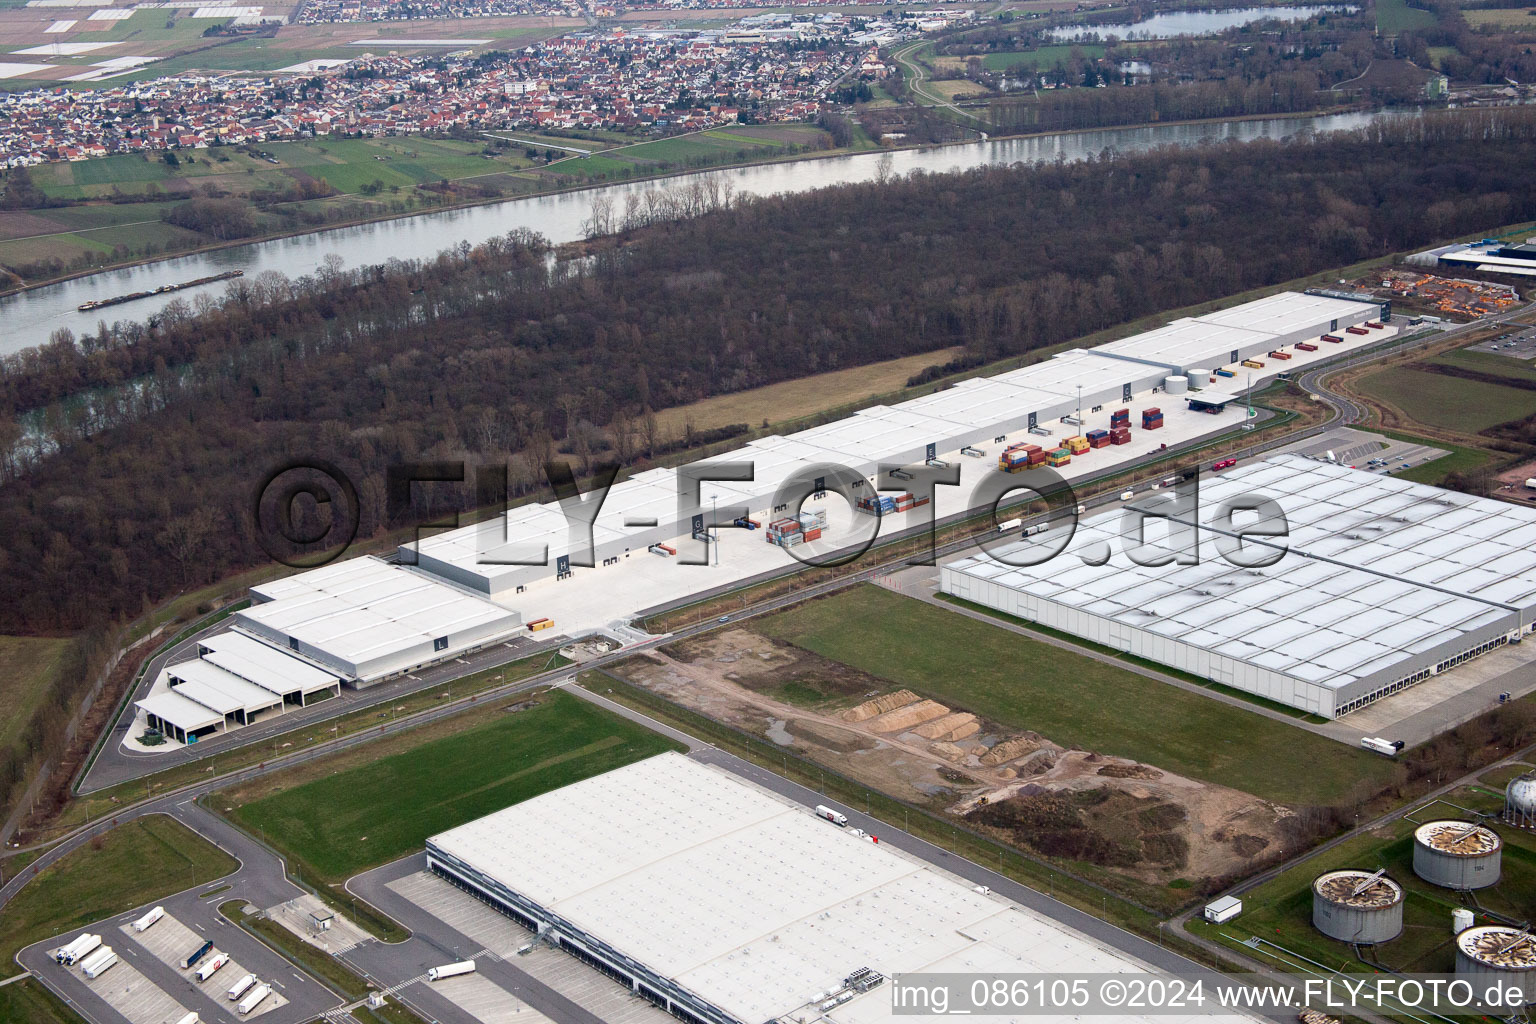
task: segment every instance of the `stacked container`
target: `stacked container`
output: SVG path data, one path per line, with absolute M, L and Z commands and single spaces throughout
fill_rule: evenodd
M 1325 334 L 1321 336 L 1321 340 L 1326 342 L 1338 344 L 1343 342 L 1343 338 L 1337 335 L 1331 334 Z
M 1356 326 L 1346 327 L 1346 333 L 1354 335 L 1367 335 L 1370 333 L 1364 328 Z
M 1009 446 L 999 457 L 998 468 L 1003 471 L 1012 473 L 1020 471 L 1031 465 L 1035 465 L 1044 460 L 1044 451 L 1039 446 L 1024 442 Z
M 1231 378 L 1235 377 L 1235 372 L 1223 368 L 1219 368 L 1214 372 L 1218 376 L 1226 378 Z
M 1127 425 L 1113 429 L 1110 435 L 1112 445 L 1117 445 L 1128 444 L 1130 441 L 1130 429 Z
M 1265 364 L 1261 361 L 1250 359 L 1246 359 L 1242 361 L 1241 365 L 1248 368 L 1264 368 Z
M 1059 467 L 1071 463 L 1071 454 L 1069 450 L 1065 448 L 1059 448 L 1047 453 L 1046 464 L 1052 467 Z
M 1064 445 L 1073 455 L 1080 455 L 1086 453 L 1090 448 L 1090 444 L 1086 437 L 1080 436 L 1074 436 L 1065 440 Z
M 766 533 L 766 539 L 768 543 L 787 548 L 803 542 L 802 529 L 801 523 L 795 518 L 786 518 L 770 521 Z
M 1090 448 L 1100 448 L 1110 445 L 1110 438 L 1108 430 L 1098 429 L 1090 432 L 1086 435 Z
M 1278 350 L 1268 352 L 1268 357 L 1284 361 L 1292 359 L 1292 355 Z
M 885 495 L 875 495 L 857 499 L 855 504 L 856 510 L 873 515 L 882 515 L 892 514 L 896 511 L 895 498 Z
M 1318 345 L 1302 342 L 1300 343 L 1296 343 L 1295 348 L 1301 351 L 1310 352 L 1318 351 Z
M 1163 425 L 1163 415 L 1158 407 L 1150 407 L 1143 410 L 1142 417 L 1142 430 L 1148 430 L 1160 429 Z
M 1130 410 L 1127 408 L 1122 408 L 1111 413 L 1110 426 L 1111 431 L 1119 427 L 1129 427 L 1130 419 Z

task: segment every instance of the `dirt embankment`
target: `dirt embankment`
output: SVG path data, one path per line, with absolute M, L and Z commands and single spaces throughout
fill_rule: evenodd
M 1281 849 L 1283 822 L 1289 811 L 1242 792 L 1172 774 L 1155 767 L 1086 750 L 1065 748 L 1037 732 L 1007 727 L 787 644 L 739 628 L 712 633 L 629 659 L 614 670 L 618 675 L 709 716 L 758 735 L 900 799 L 965 818 L 968 824 L 1012 844 L 1044 854 L 1096 864 L 1149 884 L 1218 878 L 1245 870 Z

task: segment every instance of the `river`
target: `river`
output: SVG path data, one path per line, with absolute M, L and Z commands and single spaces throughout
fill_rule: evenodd
M 1213 10 L 1175 11 L 1154 14 L 1141 22 L 1084 26 L 1062 26 L 1046 33 L 1050 38 L 1061 41 L 1114 36 L 1122 40 L 1144 40 L 1213 35 L 1226 30 L 1265 20 L 1302 21 L 1329 12 L 1352 12 L 1359 9 L 1349 5 L 1323 5 L 1284 7 L 1244 7 Z
M 380 262 L 388 258 L 425 258 L 462 241 L 474 244 L 518 228 L 530 229 L 557 243 L 579 239 L 595 196 L 609 195 L 621 211 L 626 193 L 679 184 L 704 175 L 725 176 L 740 194 L 762 195 L 801 192 L 832 185 L 876 180 L 886 153 L 867 154 L 777 163 L 681 175 L 658 182 L 629 183 L 438 212 L 257 242 L 100 273 L 18 293 L 0 300 L 0 353 L 9 353 L 46 342 L 53 331 L 66 327 L 79 334 L 94 332 L 99 321 L 143 320 L 174 299 L 189 301 L 201 293 L 221 295 L 228 283 L 220 282 L 83 313 L 76 308 L 87 300 L 102 299 L 239 269 L 250 276 L 271 269 L 295 277 L 315 271 L 334 252 L 346 267 Z M 1352 129 L 1389 114 L 1361 113 L 1315 117 L 1147 126 L 983 142 L 890 152 L 888 173 L 956 171 L 986 166 L 1083 159 L 1106 150 L 1135 151 L 1168 144 L 1189 145 L 1228 139 L 1282 138 L 1308 132 Z

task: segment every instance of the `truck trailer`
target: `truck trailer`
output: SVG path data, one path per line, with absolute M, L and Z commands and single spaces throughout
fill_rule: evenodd
M 257 983 L 237 1005 L 237 1013 L 242 1016 L 250 1014 L 271 992 L 271 987 L 264 983 Z
M 428 981 L 437 981 L 456 976 L 472 973 L 476 970 L 476 961 L 471 959 L 438 967 L 430 968 L 427 973 Z
M 133 932 L 142 933 L 159 921 L 164 915 L 164 909 L 160 906 L 156 906 L 132 923 Z
M 55 951 L 54 955 L 57 962 L 61 964 L 72 965 L 83 956 L 87 955 L 100 945 L 101 941 L 99 936 L 88 933 L 82 933 L 76 939 Z
M 110 946 L 102 946 L 81 963 L 82 973 L 89 979 L 96 979 L 116 963 L 118 958 Z
M 199 1024 L 200 1020 L 199 1015 L 194 1011 L 188 1013 L 177 1021 L 177 1024 Z
M 196 977 L 199 982 L 205 981 L 212 977 L 215 973 L 229 962 L 230 958 L 227 954 L 219 953 L 203 962 L 196 972 Z
M 188 956 L 181 961 L 180 965 L 184 970 L 194 966 L 212 949 L 213 945 L 212 941 L 205 941 Z
M 228 991 L 227 997 L 231 1001 L 237 1000 L 248 990 L 255 984 L 257 980 L 253 974 L 247 973 L 234 983 Z

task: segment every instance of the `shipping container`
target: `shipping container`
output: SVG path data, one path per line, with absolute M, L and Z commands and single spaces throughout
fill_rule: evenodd
M 1060 448 L 1049 453 L 1046 460 L 1047 464 L 1052 467 L 1058 467 L 1071 463 L 1071 455 L 1068 449 Z
M 1108 437 L 1108 431 L 1104 429 L 1096 429 L 1088 432 L 1086 436 L 1090 442 L 1098 437 Z
M 142 933 L 152 926 L 164 916 L 163 906 L 156 906 L 132 923 L 133 932 Z
M 474 959 L 470 959 L 438 967 L 430 968 L 427 973 L 428 981 L 438 981 L 446 978 L 463 975 L 475 972 L 476 968 L 476 963 Z
M 1111 413 L 1111 422 L 1118 420 L 1125 421 L 1129 419 L 1130 411 L 1128 408 L 1122 408 Z
M 203 957 L 207 953 L 212 949 L 213 945 L 212 941 L 205 941 L 189 955 L 181 961 L 180 966 L 184 969 L 190 968 L 197 964 Z
M 247 973 L 234 983 L 228 991 L 227 996 L 230 1001 L 238 1000 L 249 988 L 256 983 L 255 975 Z
M 1370 321 L 1365 324 L 1366 327 L 1373 329 L 1384 329 L 1384 324 L 1377 321 Z
M 1067 439 L 1064 445 L 1072 454 L 1081 454 L 1089 450 L 1090 445 L 1087 439 L 1081 436 L 1075 436 Z
M 1364 328 L 1356 326 L 1346 327 L 1346 333 L 1359 336 L 1367 335 L 1370 333 Z
M 243 1016 L 250 1014 L 270 993 L 270 987 L 264 983 L 258 983 L 237 1005 L 237 1012 Z
M 188 1013 L 177 1021 L 176 1024 L 199 1024 L 200 1020 L 199 1015 L 194 1011 Z
M 541 618 L 528 623 L 527 627 L 530 632 L 536 632 L 552 628 L 555 624 L 551 618 Z
M 1223 368 L 1215 369 L 1215 375 L 1226 378 L 1232 378 L 1236 376 L 1234 372 Z
M 1112 434 L 1111 441 L 1112 445 L 1120 445 L 1130 443 L 1131 439 L 1129 431 L 1122 433 Z
M 1275 359 L 1285 361 L 1293 358 L 1291 354 L 1276 350 L 1268 353 L 1268 356 Z
M 820 539 L 822 535 L 822 531 L 819 527 L 815 529 L 803 531 L 803 539 L 808 542 Z
M 1330 334 L 1323 334 L 1320 340 L 1331 343 L 1342 343 L 1344 339 L 1338 335 Z
M 229 962 L 230 956 L 220 953 L 201 964 L 196 973 L 197 980 L 201 982 L 209 979 L 219 970 Z
M 1241 365 L 1248 368 L 1264 368 L 1265 364 L 1261 361 L 1250 359 L 1246 359 L 1242 361 Z
M 1318 345 L 1302 342 L 1296 344 L 1295 347 L 1299 350 L 1307 352 L 1314 352 L 1318 351 Z
M 1096 449 L 1109 446 L 1112 440 L 1106 432 L 1102 436 L 1089 438 L 1089 443 L 1091 448 Z

